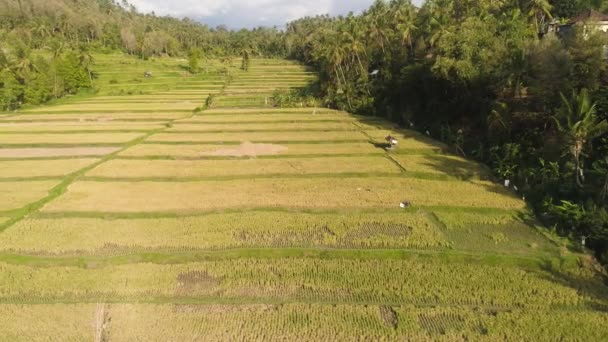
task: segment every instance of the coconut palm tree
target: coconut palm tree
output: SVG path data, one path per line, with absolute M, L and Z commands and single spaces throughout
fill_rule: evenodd
M 367 35 L 369 40 L 375 44 L 385 54 L 385 46 L 388 42 L 387 35 L 393 29 L 388 30 L 385 22 L 386 18 L 387 6 L 383 1 L 376 1 L 369 10 L 366 14 L 365 19 L 366 23 L 365 25 L 368 29 Z
M 585 178 L 582 159 L 586 148 L 592 140 L 608 132 L 608 123 L 604 120 L 599 120 L 596 113 L 596 104 L 591 102 L 590 95 L 586 89 L 582 89 L 579 94 L 573 93 L 572 98 L 568 99 L 561 93 L 562 105 L 558 114 L 554 119 L 558 129 L 565 136 L 568 146 L 568 151 L 575 165 L 575 182 L 582 188 Z
M 91 67 L 94 63 L 94 58 L 91 53 L 86 44 L 81 44 L 78 53 L 78 57 L 80 65 L 85 69 L 89 77 L 89 79 L 92 83 L 92 74 Z
M 542 33 L 542 32 L 546 18 L 552 19 L 551 11 L 553 7 L 548 0 L 529 0 L 528 7 L 528 17 L 533 20 L 536 27 L 537 33 Z
M 408 44 L 410 51 L 413 50 L 413 45 L 412 40 L 413 34 L 419 29 L 416 25 L 416 16 L 414 10 L 414 8 L 409 0 L 402 0 L 395 2 L 396 8 L 394 14 L 394 21 L 398 24 L 396 25 L 400 38 L 402 45 Z

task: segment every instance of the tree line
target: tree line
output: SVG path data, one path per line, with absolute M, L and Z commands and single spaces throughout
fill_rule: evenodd
M 608 6 L 606 1 L 570 0 L 428 0 L 418 9 L 408 0 L 377 1 L 362 14 L 337 17 L 320 16 L 301 19 L 288 24 L 285 40 L 289 55 L 320 70 L 320 89 L 327 105 L 353 112 L 387 118 L 406 127 L 420 130 L 449 144 L 456 153 L 489 164 L 498 176 L 517 188 L 519 195 L 526 199 L 546 225 L 591 247 L 604 262 L 608 263 L 608 112 L 608 76 L 605 57 L 606 34 L 575 25 L 569 34 L 550 33 L 549 23 L 568 22 L 566 16 L 573 16 L 590 9 L 603 10 Z
M 91 87 L 94 75 L 90 70 L 94 61 L 93 54 L 121 51 L 146 59 L 153 56 L 181 56 L 190 58 L 189 69 L 192 73 L 198 71 L 198 60 L 204 56 L 215 57 L 244 55 L 271 57 L 284 57 L 286 53 L 282 32 L 274 28 L 261 28 L 233 31 L 223 27 L 212 28 L 189 19 L 179 19 L 139 13 L 134 6 L 125 1 L 103 0 L 0 0 L 0 110 L 14 110 L 25 104 L 38 105 Z

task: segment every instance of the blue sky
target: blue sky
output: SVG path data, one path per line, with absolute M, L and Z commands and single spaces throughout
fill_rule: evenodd
M 332 15 L 345 14 L 351 11 L 359 12 L 367 8 L 372 4 L 373 0 L 254 0 L 129 0 L 139 11 L 147 13 L 154 11 L 158 15 L 169 15 L 177 17 L 189 17 L 204 23 L 212 27 L 222 24 L 234 29 L 262 26 L 277 26 L 281 27 L 288 22 L 306 16 L 328 13 Z M 418 3 L 423 0 L 416 0 L 413 2 Z

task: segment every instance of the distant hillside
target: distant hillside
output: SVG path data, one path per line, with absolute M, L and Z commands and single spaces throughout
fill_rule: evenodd
M 139 14 L 136 8 L 124 0 L 120 3 L 112 0 L 0 0 L 0 42 L 10 39 L 18 39 L 26 43 L 32 48 L 44 48 L 50 40 L 59 40 L 69 44 L 88 43 L 99 49 L 112 50 L 122 49 L 127 52 L 144 56 L 165 54 L 176 55 L 194 48 L 199 48 L 208 54 L 217 55 L 237 55 L 246 48 L 256 55 L 269 56 L 283 55 L 280 33 L 275 29 L 262 28 L 253 30 L 230 31 L 223 28 L 214 29 L 188 19 L 179 19 L 168 17 L 160 17 L 153 14 Z

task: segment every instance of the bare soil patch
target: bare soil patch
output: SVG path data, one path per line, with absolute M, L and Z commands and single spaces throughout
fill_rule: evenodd
M 285 146 L 274 144 L 257 144 L 249 142 L 245 142 L 240 145 L 241 146 L 235 147 L 218 149 L 218 150 L 210 152 L 203 152 L 202 155 L 207 156 L 225 156 L 242 157 L 246 156 L 253 157 L 267 155 L 275 155 L 279 154 L 288 150 L 289 149 Z

